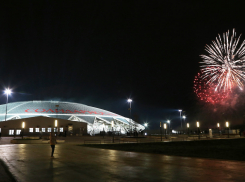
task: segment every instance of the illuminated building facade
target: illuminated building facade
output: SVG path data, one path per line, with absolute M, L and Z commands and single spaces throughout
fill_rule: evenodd
M 87 134 L 93 135 L 98 134 L 103 131 L 107 132 L 112 131 L 116 132 L 120 134 L 124 134 L 131 129 L 138 131 L 142 131 L 146 128 L 144 126 L 137 123 L 130 119 L 108 111 L 101 109 L 89 106 L 83 104 L 67 102 L 51 101 L 26 101 L 24 102 L 16 102 L 7 104 L 7 113 L 6 110 L 6 104 L 0 106 L 0 132 L 4 135 L 20 135 L 22 131 L 27 135 L 47 134 L 52 131 L 58 132 L 62 134 L 72 135 Z M 25 122 L 25 126 L 26 127 L 22 128 L 22 123 Z M 57 124 L 55 127 L 55 119 Z

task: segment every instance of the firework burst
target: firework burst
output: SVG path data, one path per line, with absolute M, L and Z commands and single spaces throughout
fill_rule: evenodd
M 233 34 L 229 37 L 229 31 L 223 34 L 223 41 L 218 33 L 218 37 L 216 37 L 216 41 L 212 41 L 212 45 L 206 45 L 205 49 L 209 55 L 201 55 L 201 58 L 204 60 L 200 63 L 204 64 L 200 67 L 204 67 L 201 70 L 203 74 L 201 79 L 206 80 L 206 84 L 210 85 L 210 87 L 214 87 L 214 91 L 222 92 L 231 91 L 233 87 L 238 86 L 242 91 L 243 87 L 243 83 L 245 79 L 245 72 L 243 71 L 245 67 L 245 40 L 238 46 L 240 40 L 241 34 L 237 39 L 235 29 L 233 29 Z
M 215 91 L 216 86 L 214 83 L 206 84 L 206 83 L 210 78 L 208 77 L 203 79 L 202 77 L 203 77 L 202 73 L 198 73 L 198 74 L 199 75 L 195 76 L 194 83 L 194 91 L 199 99 L 202 101 L 213 104 L 219 104 L 227 100 L 228 97 L 230 93 L 229 91 L 223 92 L 225 91 L 218 91 L 220 92 Z

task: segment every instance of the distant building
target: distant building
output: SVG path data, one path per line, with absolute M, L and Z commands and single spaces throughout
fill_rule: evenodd
M 108 111 L 101 109 L 89 106 L 83 104 L 67 102 L 51 101 L 27 101 L 23 102 L 16 102 L 7 104 L 7 114 L 6 111 L 6 104 L 0 106 L 0 132 L 2 136 L 20 135 L 23 131 L 25 135 L 46 135 L 52 131 L 58 132 L 58 135 L 81 135 L 88 134 L 93 135 L 98 134 L 103 131 L 108 132 L 113 130 L 115 132 L 120 134 L 124 134 L 128 131 L 137 129 L 135 130 L 139 131 L 144 130 L 144 126 L 137 123 L 130 119 Z M 24 130 L 22 127 L 23 121 L 25 123 Z M 57 127 L 55 126 L 55 122 L 57 122 Z

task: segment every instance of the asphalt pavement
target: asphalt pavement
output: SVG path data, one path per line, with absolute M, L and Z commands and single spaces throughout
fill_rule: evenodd
M 243 182 L 245 178 L 244 172 L 245 162 L 207 159 L 171 156 L 165 155 L 120 151 L 101 149 L 79 146 L 72 144 L 57 144 L 55 149 L 54 158 L 50 158 L 51 148 L 48 144 L 4 144 L 0 146 L 0 159 L 3 160 L 10 172 L 17 181 L 26 182 L 37 182 L 41 181 L 50 182 L 57 181 L 61 182 L 72 181 L 83 181 L 87 182 L 100 181 L 114 181 L 118 182 L 127 181 L 173 181 L 202 181 L 217 182 L 230 181 Z M 0 171 L 6 170 L 0 167 Z

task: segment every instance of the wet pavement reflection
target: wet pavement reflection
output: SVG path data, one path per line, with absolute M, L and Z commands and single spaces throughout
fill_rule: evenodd
M 218 182 L 229 181 L 244 181 L 245 176 L 243 171 L 245 167 L 245 162 L 206 159 L 183 157 L 168 156 L 159 154 L 154 154 L 130 152 L 100 149 L 64 144 L 56 145 L 54 156 L 54 158 L 50 158 L 51 149 L 48 144 L 21 144 L 17 145 L 0 145 L 0 156 L 6 163 L 9 167 L 10 170 L 18 180 L 27 182 L 30 181 L 75 181 L 81 180 L 82 181 L 214 181 Z

